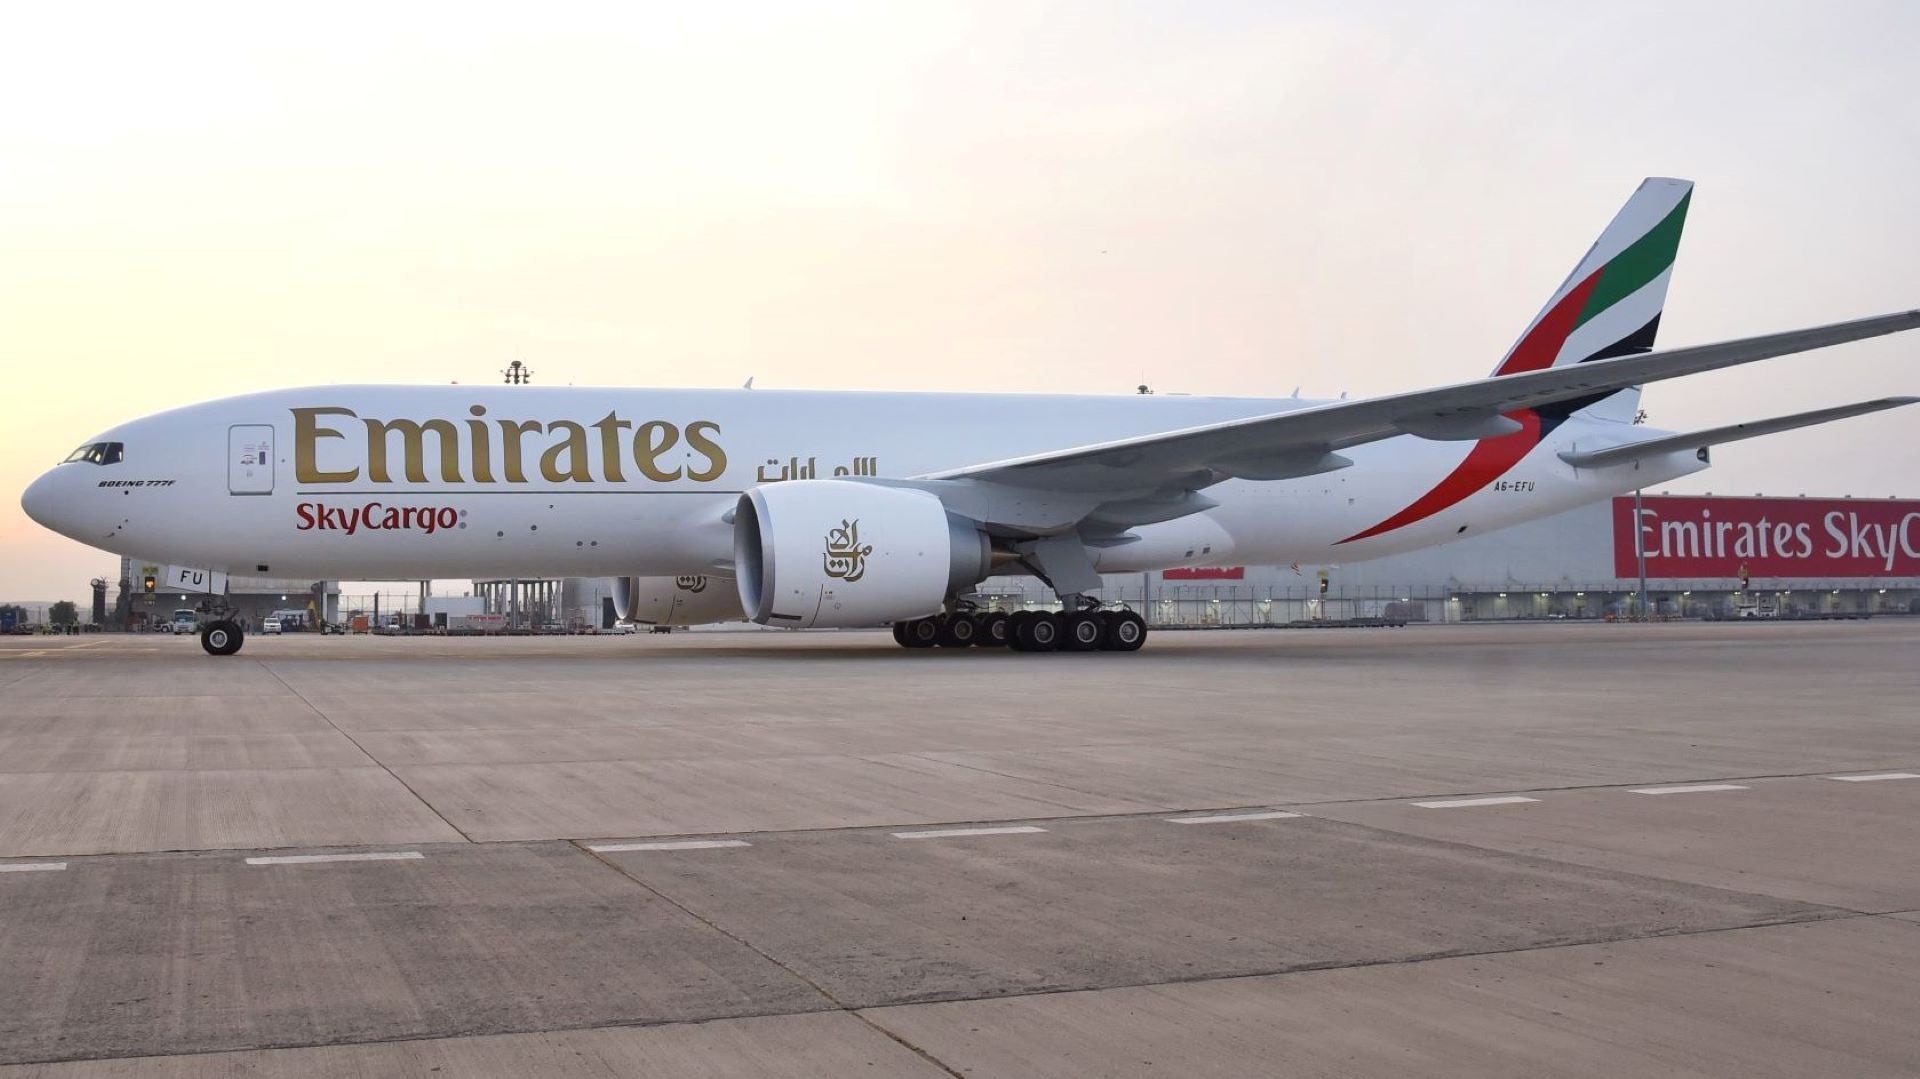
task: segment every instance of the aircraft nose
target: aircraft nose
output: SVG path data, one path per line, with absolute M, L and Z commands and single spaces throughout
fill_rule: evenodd
M 57 520 L 60 501 L 56 489 L 58 485 L 54 471 L 49 471 L 31 483 L 21 495 L 21 506 L 26 515 L 40 525 L 55 531 L 62 531 Z

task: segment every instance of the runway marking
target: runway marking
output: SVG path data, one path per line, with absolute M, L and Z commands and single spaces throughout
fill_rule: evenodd
M 1695 784 L 1686 785 L 1629 789 L 1631 793 L 1658 795 L 1748 790 L 1747 786 L 1732 784 Z
M 247 865 L 274 865 L 364 861 L 395 861 L 424 859 L 424 855 L 416 850 L 396 852 L 378 852 L 333 854 L 249 857 L 245 859 Z
M 961 828 L 896 832 L 892 833 L 893 838 L 911 839 L 1003 835 L 1044 833 L 1046 829 L 1035 826 L 1010 826 L 1000 827 Z
M 83 643 L 38 647 L 23 651 L 0 651 L 0 658 L 43 658 L 98 647 L 109 642 L 95 640 Z
M 12 863 L 0 864 L 0 873 L 15 872 L 62 871 L 67 868 L 67 862 L 40 862 L 36 863 Z
M 1494 797 L 1454 799 L 1418 802 L 1413 803 L 1416 807 L 1434 809 L 1505 805 L 1537 802 L 1538 799 L 1522 796 L 1498 796 Z
M 1920 773 L 1902 772 L 1890 772 L 1886 773 L 1826 776 L 1828 779 L 1847 782 L 1862 782 L 1907 779 L 1920 779 Z
M 1300 813 L 1276 810 L 1164 818 L 1167 822 L 1179 824 L 1207 824 L 1294 818 L 1303 817 Z
M 750 847 L 750 843 L 740 840 L 679 840 L 667 841 L 602 844 L 588 844 L 586 849 L 598 853 L 611 853 L 641 851 L 670 851 Z

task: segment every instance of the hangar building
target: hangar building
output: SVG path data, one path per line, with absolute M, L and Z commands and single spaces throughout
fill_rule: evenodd
M 119 631 L 163 627 L 178 609 L 199 610 L 213 599 L 201 588 L 183 587 L 169 576 L 180 572 L 177 567 L 137 559 L 121 558 L 118 593 L 105 624 Z M 339 620 L 339 582 L 235 576 L 226 579 L 222 600 L 230 607 L 231 615 L 249 629 L 259 626 L 268 616 L 277 611 L 297 609 L 330 621 Z M 145 585 L 150 578 L 155 586 L 149 591 Z
M 1647 495 L 1641 502 L 1640 548 L 1635 547 L 1635 499 L 1629 495 L 1452 544 L 1367 562 L 1289 567 L 1225 567 L 1110 576 L 1105 597 L 1127 601 L 1160 625 L 1251 625 L 1326 618 L 1390 617 L 1437 622 L 1522 618 L 1599 618 L 1631 616 L 1637 608 L 1642 550 L 1650 608 L 1657 617 L 1780 617 L 1910 613 L 1920 601 L 1920 500 Z M 1005 603 L 1041 605 L 1049 594 L 1035 581 L 997 577 L 982 587 Z

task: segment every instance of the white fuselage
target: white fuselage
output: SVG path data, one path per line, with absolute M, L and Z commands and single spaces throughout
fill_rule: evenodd
M 734 554 L 729 514 L 741 492 L 763 482 L 842 476 L 897 478 L 1318 404 L 1314 401 L 1176 396 L 1062 396 L 749 390 L 336 386 L 268 392 L 188 406 L 124 424 L 95 438 L 124 447 L 116 464 L 63 463 L 36 482 L 23 500 L 34 518 L 75 539 L 119 554 L 239 574 L 366 579 L 533 575 L 676 575 L 725 571 Z M 1400 437 L 1341 450 L 1353 466 L 1291 481 L 1226 481 L 1206 489 L 1216 509 L 1133 530 L 1138 541 L 1097 550 L 1097 568 L 1112 572 L 1224 563 L 1345 563 L 1445 542 L 1561 511 L 1706 467 L 1692 452 L 1599 470 L 1575 470 L 1555 456 L 1562 450 L 1635 441 L 1658 433 L 1576 414 L 1498 475 L 1453 475 L 1476 443 Z M 1403 512 L 1444 481 L 1471 492 L 1439 510 L 1362 539 L 1341 542 Z

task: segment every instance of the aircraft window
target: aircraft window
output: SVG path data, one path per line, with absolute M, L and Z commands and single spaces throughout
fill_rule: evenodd
M 63 463 L 82 462 L 104 465 L 121 463 L 124 456 L 124 444 L 116 442 L 104 442 L 81 446 L 68 456 Z

